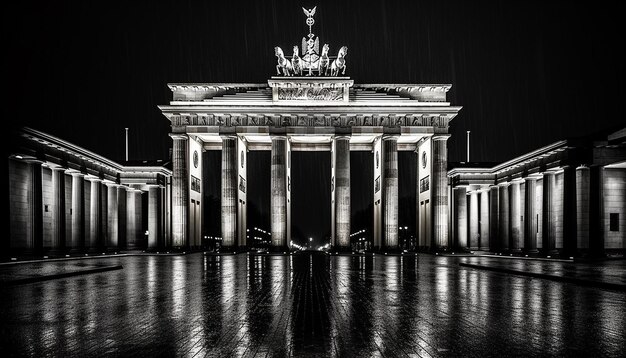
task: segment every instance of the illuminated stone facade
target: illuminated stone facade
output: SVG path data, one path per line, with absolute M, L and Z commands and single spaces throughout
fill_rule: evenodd
M 447 173 L 450 180 L 450 191 L 454 193 L 451 209 L 452 247 L 463 250 L 480 250 L 517 255 L 523 255 L 600 256 L 613 252 L 623 252 L 626 247 L 626 128 L 615 132 L 576 139 L 560 141 L 493 167 L 482 168 L 466 163 L 456 165 Z
M 246 214 L 245 186 L 237 185 L 237 172 L 230 167 L 236 164 L 245 171 L 247 152 L 253 150 L 271 151 L 271 222 L 272 247 L 276 250 L 286 250 L 291 240 L 291 188 L 290 163 L 291 151 L 331 151 L 331 207 L 328 212 L 331 216 L 331 246 L 337 250 L 347 250 L 350 246 L 350 195 L 350 150 L 371 151 L 375 169 L 371 179 L 374 183 L 374 248 L 391 250 L 398 249 L 398 170 L 416 170 L 420 181 L 417 215 L 419 245 L 424 248 L 446 249 L 449 245 L 448 212 L 447 150 L 448 126 L 461 108 L 450 105 L 445 96 L 451 85 L 355 84 L 348 77 L 273 77 L 265 84 L 210 83 L 206 84 L 169 84 L 174 99 L 168 105 L 160 106 L 162 113 L 170 120 L 174 145 L 172 191 L 174 196 L 173 227 L 174 246 L 187 247 L 200 240 L 201 232 L 192 230 L 201 218 L 202 205 L 190 197 L 194 193 L 189 184 L 195 177 L 202 181 L 201 172 L 194 174 L 195 164 L 187 158 L 202 158 L 201 151 L 222 150 L 222 247 L 235 250 L 245 248 Z M 420 157 L 418 168 L 397 168 L 397 151 L 411 151 Z M 196 216 L 190 216 L 186 207 L 195 206 Z

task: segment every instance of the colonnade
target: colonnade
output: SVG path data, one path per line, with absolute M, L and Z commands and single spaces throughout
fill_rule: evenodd
M 166 246 L 165 191 L 163 185 L 122 185 L 114 181 L 49 162 L 32 159 L 16 160 L 12 164 L 11 187 L 16 190 L 11 199 L 12 207 L 10 218 L 14 222 L 10 248 L 37 254 L 41 253 L 58 252 L 93 251 L 129 249 L 154 249 Z M 143 191 L 146 191 L 148 205 L 147 232 L 144 231 L 143 220 L 144 210 L 142 196 Z M 27 229 L 23 233 L 20 224 Z M 23 206 L 28 210 L 19 210 Z
M 587 201 L 581 205 L 576 198 L 588 198 L 590 189 L 589 179 L 590 169 L 584 165 L 577 168 L 567 166 L 515 178 L 509 178 L 492 185 L 484 184 L 457 185 L 453 187 L 453 212 L 454 246 L 459 249 L 480 250 L 507 253 L 520 253 L 535 254 L 540 251 L 548 255 L 553 255 L 559 252 L 572 256 L 577 250 L 589 248 L 589 228 L 581 226 L 580 222 L 588 222 L 591 209 Z
M 286 250 L 290 243 L 290 200 L 291 184 L 290 169 L 291 145 L 287 135 L 271 134 L 270 202 L 271 246 L 276 251 Z M 374 155 L 372 160 L 379 160 L 382 167 L 380 178 L 372 178 L 380 182 L 373 187 L 382 192 L 381 215 L 374 215 L 374 228 L 381 228 L 380 240 L 374 239 L 374 247 L 378 249 L 394 250 L 399 248 L 398 237 L 398 135 L 380 135 L 376 140 L 381 141 L 380 153 Z M 221 183 L 221 214 L 222 248 L 234 250 L 245 246 L 241 233 L 246 230 L 246 211 L 237 210 L 238 195 L 243 195 L 238 189 L 238 163 L 244 162 L 247 150 L 242 151 L 238 148 L 236 135 L 223 135 L 221 148 L 222 154 Z M 331 246 L 336 250 L 350 250 L 350 217 L 351 213 L 350 200 L 352 194 L 350 188 L 350 135 L 338 135 L 332 136 L 331 151 L 332 176 L 331 181 Z M 171 134 L 173 141 L 173 162 L 172 195 L 173 205 L 172 226 L 173 246 L 185 247 L 198 238 L 192 238 L 189 228 L 191 222 L 188 211 L 189 192 L 188 183 L 189 171 L 193 170 L 190 158 L 192 151 L 190 146 L 191 138 L 185 134 Z M 432 137 L 432 165 L 431 186 L 433 215 L 429 215 L 432 219 L 432 238 L 424 241 L 433 243 L 438 248 L 448 247 L 447 149 L 446 148 L 448 135 L 436 135 Z

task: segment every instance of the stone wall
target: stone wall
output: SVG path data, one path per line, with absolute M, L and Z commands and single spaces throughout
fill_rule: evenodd
M 10 234 L 10 246 L 17 248 L 25 248 L 28 240 L 28 233 L 30 229 L 29 210 L 28 201 L 29 203 L 29 177 L 28 164 L 21 161 L 9 160 L 8 166 L 9 170 L 9 188 L 10 212 L 9 216 Z
M 626 244 L 626 169 L 604 169 L 604 181 L 603 185 L 604 207 L 604 223 L 605 249 L 620 249 L 625 248 Z M 610 214 L 619 214 L 619 220 L 618 231 L 610 231 Z

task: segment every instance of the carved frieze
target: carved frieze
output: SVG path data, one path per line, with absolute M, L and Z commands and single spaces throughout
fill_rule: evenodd
M 401 126 L 424 127 L 447 128 L 450 120 L 455 116 L 446 114 L 429 115 L 349 115 L 275 115 L 217 114 L 203 114 L 185 113 L 175 114 L 171 113 L 167 115 L 173 127 L 200 126 L 219 126 L 228 127 L 251 126 L 312 127 L 351 127 L 356 126 L 375 127 L 379 126 L 386 127 L 397 127 Z
M 344 97 L 344 88 L 327 88 L 311 87 L 309 88 L 278 88 L 278 100 L 296 100 L 319 101 L 343 101 Z

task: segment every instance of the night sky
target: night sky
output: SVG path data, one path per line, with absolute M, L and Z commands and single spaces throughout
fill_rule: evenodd
M 465 131 L 472 130 L 472 161 L 503 161 L 566 137 L 578 136 L 624 123 L 624 47 L 622 14 L 609 2 L 598 1 L 591 3 L 528 1 L 253 1 L 171 1 L 167 2 L 89 1 L 36 2 L 19 0 L 16 11 L 3 11 L 5 73 L 9 129 L 26 125 L 60 137 L 112 159 L 124 158 L 124 127 L 130 127 L 130 159 L 167 158 L 171 142 L 168 122 L 156 107 L 172 99 L 167 82 L 265 82 L 275 71 L 274 45 L 290 48 L 308 32 L 301 6 L 318 6 L 314 31 L 323 43 L 330 43 L 332 55 L 342 44 L 349 47 L 347 74 L 358 83 L 452 83 L 448 98 L 453 105 L 464 106 L 459 116 L 452 121 L 449 161 L 465 160 Z M 294 176 L 312 179 L 307 183 L 294 184 L 294 196 L 311 206 L 296 210 L 320 213 L 326 220 L 313 220 L 294 213 L 294 223 L 304 236 L 328 232 L 327 204 L 313 198 L 326 195 L 326 183 L 317 180 L 329 162 L 324 153 L 304 153 Z M 262 153 L 253 153 L 259 159 L 251 162 L 250 172 L 258 173 L 258 186 L 267 182 L 268 190 L 256 189 L 250 183 L 261 217 L 268 212 L 269 170 Z M 408 201 L 415 193 L 409 191 L 414 175 L 401 170 L 401 197 Z M 353 214 L 365 208 L 372 195 L 353 192 Z M 353 177 L 371 168 L 364 157 L 353 157 Z M 415 209 L 401 210 L 401 221 L 410 221 Z M 410 165 L 411 156 L 403 156 L 401 167 Z M 367 191 L 368 180 L 363 183 L 358 191 Z

